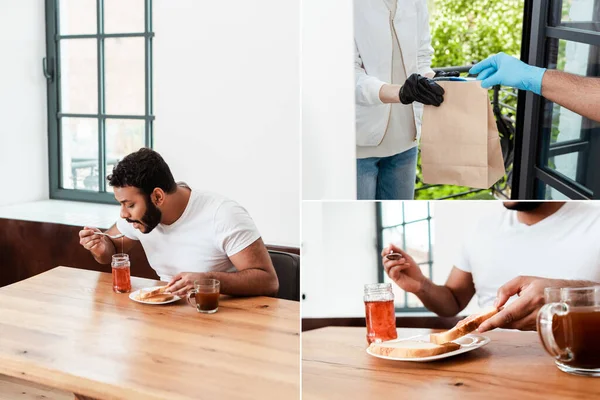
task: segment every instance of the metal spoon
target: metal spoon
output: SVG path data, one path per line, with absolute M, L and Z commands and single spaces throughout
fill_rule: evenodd
M 98 232 L 94 232 L 94 234 L 99 235 L 101 235 L 109 237 L 111 239 L 117 239 L 121 238 L 125 236 L 124 234 L 119 234 L 112 236 L 106 233 Z
M 398 260 L 403 257 L 402 256 L 400 253 L 393 253 L 393 251 L 390 251 L 390 253 L 386 255 L 386 258 L 389 260 L 394 260 L 392 261 Z

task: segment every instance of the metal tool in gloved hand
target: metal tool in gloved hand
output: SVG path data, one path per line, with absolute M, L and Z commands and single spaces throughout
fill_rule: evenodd
M 427 105 L 439 106 L 443 101 L 444 89 L 431 79 L 414 73 L 405 81 L 400 90 L 399 95 L 401 103 L 406 104 L 410 104 L 415 101 Z
M 436 78 L 441 78 L 458 77 L 460 76 L 460 72 L 458 71 L 437 71 L 434 76 L 434 80 Z

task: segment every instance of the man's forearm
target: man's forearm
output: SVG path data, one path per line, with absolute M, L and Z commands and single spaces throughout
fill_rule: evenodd
M 380 89 L 379 96 L 381 101 L 386 104 L 391 103 L 400 103 L 400 99 L 399 94 L 401 86 L 396 84 L 384 84 Z
M 279 287 L 277 276 L 258 268 L 253 268 L 235 272 L 212 272 L 206 273 L 206 277 L 210 279 L 216 279 L 220 281 L 220 291 L 222 294 L 248 296 L 258 296 L 262 295 L 269 296 L 273 296 L 277 294 Z
M 461 309 L 456 299 L 451 290 L 447 287 L 434 284 L 431 280 L 425 278 L 422 284 L 421 290 L 415 294 L 423 303 L 426 308 L 440 316 L 447 317 L 455 316 Z
M 98 263 L 103 264 L 110 264 L 112 260 L 112 257 L 116 252 L 115 246 L 111 240 L 105 237 L 103 237 L 102 241 L 105 241 L 106 245 L 106 251 L 99 255 L 98 256 L 93 253 L 92 254 L 94 258 Z
M 542 96 L 549 100 L 558 104 L 578 114 L 593 120 L 600 122 L 600 78 L 585 77 L 554 70 L 546 70 L 542 79 Z

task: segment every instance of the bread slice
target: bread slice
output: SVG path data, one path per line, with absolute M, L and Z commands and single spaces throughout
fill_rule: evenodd
M 142 299 L 142 301 L 146 302 L 157 303 L 168 301 L 173 299 L 175 295 L 169 294 L 158 294 L 160 295 L 156 295 L 149 298 Z
M 391 341 L 376 343 L 372 343 L 369 348 L 372 353 L 384 356 L 403 358 L 420 358 L 433 356 L 457 350 L 460 348 L 460 345 L 455 343 L 449 343 L 441 345 L 423 341 L 409 340 L 402 340 L 398 341 Z
M 484 310 L 482 313 L 474 314 L 458 322 L 455 327 L 447 331 L 439 333 L 430 334 L 430 342 L 437 344 L 443 344 L 451 342 L 476 330 L 482 322 L 490 318 L 500 310 L 494 307 Z
M 164 294 L 165 292 L 166 286 L 162 286 L 162 287 L 155 289 L 151 291 L 145 292 L 141 291 L 139 296 L 141 300 L 149 299 L 150 298 L 157 295 Z

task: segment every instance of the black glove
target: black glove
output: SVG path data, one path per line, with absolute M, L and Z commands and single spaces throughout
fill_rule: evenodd
M 416 101 L 426 105 L 430 105 L 439 106 L 443 101 L 444 89 L 436 83 L 433 80 L 415 73 L 406 80 L 399 93 L 401 103 L 406 104 L 410 104 Z
M 437 71 L 434 76 L 434 78 L 443 77 L 458 77 L 460 76 L 460 72 L 458 71 Z

